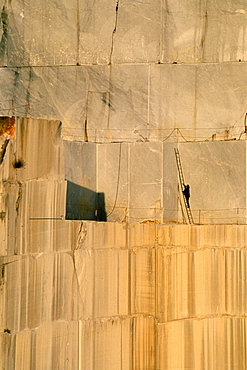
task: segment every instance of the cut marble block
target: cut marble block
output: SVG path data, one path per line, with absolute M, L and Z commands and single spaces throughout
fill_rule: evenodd
M 31 219 L 27 226 L 27 229 L 25 242 L 23 248 L 23 253 L 33 253 L 50 252 L 69 251 L 73 248 L 77 248 L 78 235 L 81 227 L 81 222 L 66 221 L 57 219 Z
M 0 130 L 0 135 L 1 143 L 7 142 L 0 171 L 2 180 L 11 181 L 17 181 L 21 182 L 33 179 L 37 179 L 64 180 L 64 166 L 63 147 L 61 137 L 61 122 L 57 121 L 37 120 L 29 118 L 14 118 L 12 125 L 12 132 Z M 0 127 L 4 127 L 5 123 L 9 121 L 9 117 L 6 117 L 0 121 Z
M 28 250 L 39 251 L 43 251 L 47 249 L 53 248 L 50 242 L 54 237 L 59 239 L 59 234 L 57 228 L 60 220 L 65 219 L 66 181 L 54 181 L 40 179 L 42 180 L 32 180 L 24 182 L 17 181 L 13 182 L 2 182 L 1 190 L 2 216 L 0 222 L 3 232 L 1 235 L 0 244 L 2 255 L 9 254 L 17 254 L 24 253 Z M 61 232 L 66 229 L 64 226 L 59 228 Z M 62 248 L 55 244 L 54 248 Z M 63 243 L 62 249 L 67 249 Z M 48 229 L 50 233 L 48 237 Z
M 131 293 L 131 311 L 133 314 L 136 313 L 141 312 L 155 316 L 155 255 L 155 251 L 154 247 L 150 248 L 134 248 L 131 252 Z
M 155 344 L 154 319 L 150 316 L 139 315 L 135 317 L 111 318 L 104 318 L 91 321 L 86 321 L 81 323 L 82 331 L 82 350 L 81 354 L 82 364 L 82 369 L 91 369 L 95 368 L 112 369 L 119 369 L 120 366 L 124 369 L 154 369 L 155 357 L 155 353 L 154 348 Z
M 161 192 L 162 184 L 162 143 L 135 143 L 130 146 L 130 186 L 129 190 L 130 196 L 129 204 L 130 212 L 130 220 L 142 221 L 144 219 L 159 220 L 162 212 L 161 210 L 162 206 Z
M 124 221 L 126 215 L 126 211 L 128 207 L 129 185 L 129 175 L 128 168 L 129 164 L 128 159 L 128 144 L 122 143 L 115 143 L 110 146 L 103 144 L 98 146 L 98 172 L 97 176 L 98 182 L 98 191 L 105 194 L 105 205 L 107 210 L 108 220 Z M 106 193 L 105 189 L 108 189 Z
M 63 122 L 63 135 L 70 140 L 85 140 L 102 143 L 114 142 L 159 141 L 207 141 L 215 139 L 227 140 L 243 138 L 243 133 L 245 129 L 246 99 L 247 92 L 246 73 L 247 65 L 236 61 L 231 63 L 210 63 L 174 64 L 170 63 L 160 64 L 153 63 L 135 64 L 130 63 L 106 65 L 56 66 L 45 66 L 25 68 L 0 68 L 0 114 L 4 116 L 9 115 L 25 117 L 32 117 L 36 119 L 58 120 Z
M 157 356 L 158 362 L 157 366 L 161 369 L 167 369 L 171 370 L 180 369 L 221 369 L 225 368 L 242 369 L 246 368 L 246 347 L 245 343 L 246 335 L 246 318 L 240 317 L 233 318 L 231 317 L 221 316 L 217 317 L 193 319 L 182 321 L 180 320 L 158 325 L 158 352 Z
M 160 219 L 162 216 L 161 206 L 162 202 L 161 196 L 162 176 L 161 166 L 162 162 L 162 143 L 110 144 L 100 144 L 84 143 L 65 143 L 65 157 L 71 158 L 68 163 L 66 161 L 66 172 L 69 179 L 74 179 L 78 185 L 84 188 L 90 187 L 89 190 L 104 194 L 107 219 L 109 220 L 124 221 L 126 218 L 132 221 L 146 219 Z M 92 163 L 87 160 L 89 151 L 93 150 Z M 76 164 L 76 168 L 81 167 L 77 170 L 68 166 L 71 161 Z M 96 165 L 93 159 L 96 154 Z M 79 176 L 82 170 L 84 175 Z M 97 183 L 97 189 L 93 186 Z
M 246 141 L 222 141 L 218 142 L 182 143 L 179 146 L 180 155 L 184 174 L 185 182 L 190 184 L 191 188 L 191 206 L 194 216 L 195 221 L 199 223 L 246 223 Z
M 28 370 L 35 368 L 43 369 L 47 368 L 58 369 L 63 368 L 65 364 L 67 369 L 73 369 L 78 368 L 79 355 L 78 340 L 79 337 L 78 322 L 74 321 L 66 321 L 62 322 L 48 322 L 41 325 L 34 330 L 26 330 L 13 334 L 1 334 L 0 337 L 1 348 L 3 349 L 3 354 L 0 359 L 0 365 L 4 368 L 8 369 L 19 368 L 24 368 Z
M 97 149 L 94 143 L 73 142 L 69 141 L 63 141 L 64 146 L 66 162 L 65 173 L 65 179 L 70 182 L 78 185 L 83 184 L 87 188 L 91 189 L 92 191 L 96 191 L 96 155 L 97 157 L 96 149 Z
M 160 15 L 161 5 L 160 0 L 155 0 L 151 3 L 143 3 L 139 8 L 138 3 L 134 3 L 129 0 L 125 0 L 119 4 L 117 16 L 117 23 L 116 34 L 114 38 L 114 42 L 113 59 L 114 63 L 129 63 L 158 62 L 160 55 L 160 28 L 162 20 Z
M 129 271 L 129 255 L 128 250 L 124 250 L 117 248 L 112 249 L 79 250 L 75 252 L 75 266 L 78 279 L 78 285 L 79 293 L 83 303 L 81 314 L 82 319 L 123 315 L 128 315 L 129 309 L 129 286 L 130 282 Z
M 28 2 L 22 3 L 17 1 L 13 7 L 9 8 L 2 4 L 1 9 L 3 13 L 3 17 L 7 17 L 8 21 L 8 38 L 5 29 L 3 31 L 3 37 L 1 45 L 1 65 L 17 66 L 38 65 L 67 65 L 76 64 L 78 55 L 77 22 L 79 9 L 77 9 L 76 1 L 73 0 L 67 8 L 65 0 L 58 3 L 50 1 L 46 4 L 42 1 L 40 2 L 35 0 L 32 6 Z
M 204 317 L 208 315 L 219 315 L 220 312 L 230 316 L 234 313 L 238 316 L 243 316 L 246 309 L 245 299 L 241 293 L 246 290 L 246 274 L 245 270 L 246 260 L 246 254 L 245 250 L 238 250 L 226 249 L 214 251 L 211 247 L 204 250 L 189 251 L 181 253 L 179 248 L 178 252 L 174 247 L 172 252 L 170 248 L 160 248 L 158 255 L 158 289 L 159 311 L 158 313 L 159 321 L 163 322 L 184 319 L 182 318 Z M 229 270 L 224 266 L 229 265 Z M 205 266 L 205 260 L 209 262 Z M 166 299 L 169 294 L 170 300 Z
M 6 297 L 5 310 L 2 320 L 2 325 L 7 328 L 12 332 L 18 332 L 27 329 L 33 329 L 46 322 L 61 320 L 78 320 L 79 310 L 78 302 L 81 298 L 78 294 L 78 286 L 74 268 L 73 257 L 68 253 L 44 253 L 40 255 L 36 255 L 15 256 L 5 259 L 6 273 L 7 278 L 4 286 Z

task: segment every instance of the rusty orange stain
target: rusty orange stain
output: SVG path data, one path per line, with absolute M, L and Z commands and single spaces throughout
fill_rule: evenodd
M 13 137 L 15 133 L 15 117 L 0 117 L 0 136 L 7 134 Z

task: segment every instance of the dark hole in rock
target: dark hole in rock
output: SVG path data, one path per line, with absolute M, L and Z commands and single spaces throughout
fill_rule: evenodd
M 13 167 L 17 169 L 20 168 L 24 167 L 26 163 L 25 162 L 23 159 L 20 158 L 16 160 L 13 162 Z

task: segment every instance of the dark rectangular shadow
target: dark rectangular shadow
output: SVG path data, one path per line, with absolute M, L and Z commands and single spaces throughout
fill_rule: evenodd
M 107 221 L 107 217 L 105 207 L 105 198 L 104 193 L 99 193 L 86 188 L 67 180 L 66 208 L 66 220 L 88 220 L 103 221 Z

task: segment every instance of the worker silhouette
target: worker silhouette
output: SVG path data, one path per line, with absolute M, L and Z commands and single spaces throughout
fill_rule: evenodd
M 190 208 L 189 200 L 190 196 L 190 187 L 187 183 L 187 185 L 183 184 L 184 188 L 183 193 L 185 197 L 187 203 L 187 207 Z

